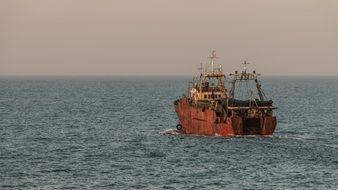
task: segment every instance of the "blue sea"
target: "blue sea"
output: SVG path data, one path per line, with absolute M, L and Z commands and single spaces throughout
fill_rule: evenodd
M 189 136 L 180 134 L 174 129 L 178 121 L 173 108 L 173 101 L 186 92 L 189 77 L 164 77 L 48 78 L 2 78 L 0 80 L 0 189 L 163 189 L 338 189 L 338 77 L 264 77 L 262 83 L 266 95 L 272 99 L 278 108 L 275 113 L 278 120 L 277 128 L 274 135 L 265 137 L 255 136 L 227 138 L 223 137 Z

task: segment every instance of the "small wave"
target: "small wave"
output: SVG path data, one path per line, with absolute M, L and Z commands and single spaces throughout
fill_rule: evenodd
M 338 148 L 338 145 L 336 144 L 322 144 L 325 146 L 332 148 Z M 338 161 L 337 162 L 338 164 Z
M 233 137 L 240 138 L 253 138 L 262 137 L 259 135 L 236 135 Z
M 146 155 L 149 155 L 147 156 L 151 158 L 162 157 L 166 157 L 166 154 L 162 152 L 156 151 L 154 152 L 150 152 Z
M 165 135 L 182 135 L 182 133 L 178 130 L 174 128 L 170 128 L 172 129 L 167 129 L 165 130 L 160 132 L 160 134 Z
M 215 135 L 211 135 L 193 134 L 185 134 L 178 130 L 174 128 L 170 128 L 172 129 L 167 129 L 163 131 L 160 132 L 160 134 L 165 135 L 180 135 L 196 137 L 206 137 L 229 138 L 257 138 L 261 137 L 270 138 L 274 138 L 277 136 L 273 135 L 263 135 L 265 136 L 259 135 L 237 135 L 221 136 L 223 135 L 216 133 Z
M 187 134 L 183 133 L 180 131 L 174 128 L 170 129 L 167 129 L 163 131 L 160 132 L 160 134 L 165 135 L 181 135 L 193 137 L 223 137 L 221 136 L 217 136 L 219 135 L 212 136 L 197 134 Z
M 69 169 L 52 169 L 50 170 L 43 170 L 39 172 L 44 173 L 57 173 L 64 172 L 68 173 L 72 171 Z

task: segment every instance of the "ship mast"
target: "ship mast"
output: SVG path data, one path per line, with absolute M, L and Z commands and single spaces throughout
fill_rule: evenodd
M 243 67 L 243 71 L 242 71 L 245 75 L 247 68 L 248 63 L 249 64 L 251 63 L 249 63 L 245 60 L 243 64 L 242 62 Z
M 210 59 L 211 59 L 211 71 L 213 75 L 214 72 L 214 65 L 216 61 L 217 56 L 216 58 L 216 55 L 215 50 L 213 50 L 212 53 L 211 57 L 207 57 Z

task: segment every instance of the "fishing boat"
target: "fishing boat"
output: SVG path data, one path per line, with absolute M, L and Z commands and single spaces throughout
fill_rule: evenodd
M 199 76 L 193 79 L 189 84 L 187 94 L 174 101 L 174 107 L 178 117 L 179 121 L 176 127 L 181 133 L 202 135 L 217 136 L 252 135 L 272 135 L 276 127 L 277 121 L 272 110 L 277 109 L 273 104 L 273 101 L 268 99 L 262 89 L 260 80 L 257 78 L 261 75 L 254 71 L 250 72 L 247 71 L 248 62 L 244 61 L 242 72 L 235 71 L 226 77 L 221 66 L 215 68 L 216 60 L 216 54 L 214 50 L 210 57 L 210 65 L 203 68 L 201 64 Z M 226 86 L 227 80 L 229 80 L 229 94 Z

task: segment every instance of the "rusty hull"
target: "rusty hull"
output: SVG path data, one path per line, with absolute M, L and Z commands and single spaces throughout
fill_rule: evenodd
M 226 117 L 226 113 L 224 117 L 217 117 L 214 109 L 208 108 L 201 108 L 190 104 L 187 98 L 182 98 L 174 102 L 175 110 L 182 126 L 181 133 L 189 134 L 193 134 L 213 136 L 224 136 L 247 135 L 272 135 L 276 127 L 276 117 L 272 116 L 263 116 L 259 118 L 244 118 L 237 116 Z

